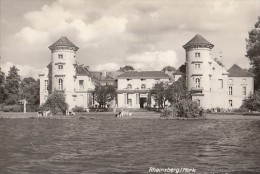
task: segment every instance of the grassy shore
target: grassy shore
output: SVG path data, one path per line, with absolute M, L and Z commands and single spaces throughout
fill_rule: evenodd
M 105 116 L 107 116 L 107 118 L 113 118 L 115 117 L 115 113 L 111 112 L 100 112 L 82 113 L 78 113 L 74 116 L 56 115 L 46 117 L 40 116 L 38 116 L 36 112 L 21 113 L 17 112 L 0 112 L 0 118 L 16 119 L 19 118 L 23 119 L 30 118 L 39 118 L 58 119 L 90 119 L 101 118 Z M 233 115 L 227 114 L 206 114 L 206 119 L 224 119 L 251 119 L 260 120 L 260 116 L 252 115 L 232 114 Z M 180 118 L 163 118 L 158 115 L 151 116 L 141 115 L 143 116 L 138 115 L 140 116 L 131 115 L 133 116 L 127 116 L 119 118 L 117 119 L 129 119 L 133 118 L 140 119 L 176 119 L 178 120 Z

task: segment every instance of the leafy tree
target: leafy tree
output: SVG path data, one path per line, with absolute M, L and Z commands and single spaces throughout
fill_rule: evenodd
M 1 71 L 1 67 L 0 69 L 0 104 L 4 103 L 5 97 L 5 76 L 4 72 Z
M 252 71 L 255 75 L 255 79 L 254 77 L 255 83 L 255 89 L 259 89 L 260 87 L 260 17 L 258 17 L 258 21 L 256 23 L 254 27 L 250 32 L 249 30 L 249 37 L 246 41 L 247 56 L 251 62 L 252 67 Z
M 46 101 L 43 105 L 40 106 L 39 110 L 43 110 L 42 111 L 46 110 L 50 110 L 52 112 L 50 113 L 56 114 L 60 111 L 64 114 L 65 114 L 67 109 L 68 109 L 68 105 L 65 100 L 65 96 L 63 92 L 55 91 L 53 93 L 49 95 Z
M 260 90 L 256 90 L 254 94 L 250 94 L 245 100 L 242 106 L 241 105 L 241 109 L 247 109 L 253 111 L 260 111 Z
M 176 71 L 176 68 L 172 66 L 166 66 L 161 70 L 165 73 L 167 71 Z
M 175 103 L 183 99 L 191 99 L 191 95 L 190 94 L 187 90 L 185 78 L 182 77 L 178 79 L 179 80 L 175 82 L 171 85 L 169 87 L 167 90 L 168 90 L 168 95 L 167 97 L 169 102 L 171 103 Z
M 7 77 L 6 78 L 6 83 L 5 87 L 7 98 L 5 102 L 5 104 L 14 104 L 19 100 L 20 84 L 21 80 L 20 79 L 20 75 L 18 73 L 19 70 L 14 66 L 9 68 L 11 69 L 10 70 Z
M 155 100 L 156 101 L 157 101 L 159 108 L 164 108 L 165 106 L 165 104 L 168 99 L 168 95 L 170 95 L 171 90 L 168 90 L 169 87 L 168 82 L 159 82 L 155 84 L 151 91 L 151 94 Z
M 119 71 L 124 72 L 131 71 L 135 69 L 131 66 L 125 65 L 127 66 L 121 67 L 120 67 Z
M 29 102 L 28 103 L 35 105 L 38 105 L 39 103 L 39 89 L 40 87 L 39 80 L 36 81 L 34 78 L 30 77 L 28 78 L 24 78 L 21 82 L 21 88 L 20 97 L 21 99 L 25 99 Z
M 99 107 L 105 107 L 106 103 L 111 101 L 114 100 L 114 99 L 116 95 L 116 87 L 113 85 L 106 85 L 104 86 L 100 85 L 96 85 L 95 88 L 94 92 L 94 96 L 95 100 L 99 103 Z

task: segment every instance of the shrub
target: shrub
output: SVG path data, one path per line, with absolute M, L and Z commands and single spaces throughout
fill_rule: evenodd
M 183 99 L 175 103 L 171 106 L 171 109 L 164 109 L 167 111 L 163 111 L 163 114 L 161 115 L 168 116 L 166 115 L 176 117 L 190 118 L 205 117 L 205 114 L 203 110 L 198 104 L 198 103 L 193 101 L 189 99 Z
M 22 112 L 23 110 L 22 106 L 20 105 L 6 105 L 8 106 L 3 106 L 3 111 L 6 112 Z
M 86 112 L 86 110 L 82 107 L 74 106 L 76 107 L 72 109 L 74 113 L 75 112 Z
M 68 105 L 65 101 L 65 97 L 64 93 L 56 91 L 55 90 L 53 94 L 52 92 L 52 94 L 48 96 L 48 98 L 45 103 L 38 108 L 39 111 L 45 111 L 49 110 L 52 112 L 50 113 L 56 114 L 60 112 L 63 112 L 61 113 L 65 114 L 67 109 L 68 109 Z

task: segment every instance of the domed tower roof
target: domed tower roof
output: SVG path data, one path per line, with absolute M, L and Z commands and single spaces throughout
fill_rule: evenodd
M 214 47 L 214 45 L 212 44 L 203 37 L 200 35 L 198 34 L 196 35 L 188 42 L 184 45 L 183 46 L 184 49 L 198 47 L 205 47 L 210 48 L 210 49 Z
M 50 50 L 52 50 L 56 48 L 57 47 L 69 47 L 73 49 L 75 51 L 77 51 L 79 48 L 70 41 L 66 36 L 62 36 L 62 37 L 50 46 L 49 47 Z

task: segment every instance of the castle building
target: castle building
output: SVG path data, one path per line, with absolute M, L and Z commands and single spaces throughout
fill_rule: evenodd
M 187 87 L 190 92 L 191 90 L 192 99 L 198 102 L 202 107 L 207 108 L 223 108 L 227 109 L 238 108 L 241 106 L 243 101 L 249 94 L 254 92 L 254 82 L 253 75 L 247 71 L 242 69 L 236 65 L 233 66 L 228 70 L 218 61 L 211 57 L 211 50 L 215 46 L 200 35 L 197 35 L 182 47 L 186 50 L 186 63 L 185 61 L 186 69 L 186 77 Z
M 117 87 L 117 95 L 118 107 L 137 108 L 145 108 L 145 106 L 152 106 L 156 104 L 155 101 L 151 96 L 150 92 L 154 85 L 159 82 L 169 82 L 170 78 L 170 76 L 166 74 L 161 71 L 129 71 L 122 74 L 117 77 L 118 82 Z
M 239 108 L 242 104 L 244 99 L 250 94 L 254 92 L 254 78 L 252 74 L 236 65 L 227 70 L 223 64 L 217 60 L 212 58 L 211 51 L 214 45 L 198 34 L 182 47 L 186 50 L 186 63 L 169 75 L 161 71 L 135 71 L 121 72 L 117 71 L 109 72 L 94 72 L 89 70 L 89 66 L 79 65 L 76 61 L 76 53 L 79 48 L 64 36 L 50 46 L 51 56 L 51 63 L 47 66 L 49 70 L 48 74 L 40 74 L 40 104 L 43 104 L 47 99 L 48 95 L 56 91 L 60 91 L 64 92 L 70 110 L 76 106 L 86 108 L 96 105 L 93 93 L 96 84 L 104 85 L 109 84 L 116 85 L 117 89 L 116 101 L 117 107 L 138 108 L 143 108 L 147 106 L 156 107 L 156 102 L 151 95 L 151 90 L 156 83 L 161 82 L 166 82 L 173 83 L 181 77 L 186 78 L 187 88 L 191 93 L 192 100 L 196 101 L 204 108 L 222 108 L 226 109 Z
M 70 110 L 76 106 L 87 108 L 93 105 L 94 101 L 93 96 L 93 91 L 97 82 L 93 75 L 88 71 L 88 68 L 83 66 L 76 63 L 76 53 L 79 48 L 76 46 L 69 40 L 64 36 L 57 41 L 48 48 L 51 50 L 51 63 L 47 66 L 49 70 L 48 74 L 39 74 L 40 80 L 40 104 L 42 104 L 46 101 L 49 94 L 55 91 L 60 91 L 64 92 L 66 98 L 66 102 L 68 103 Z

